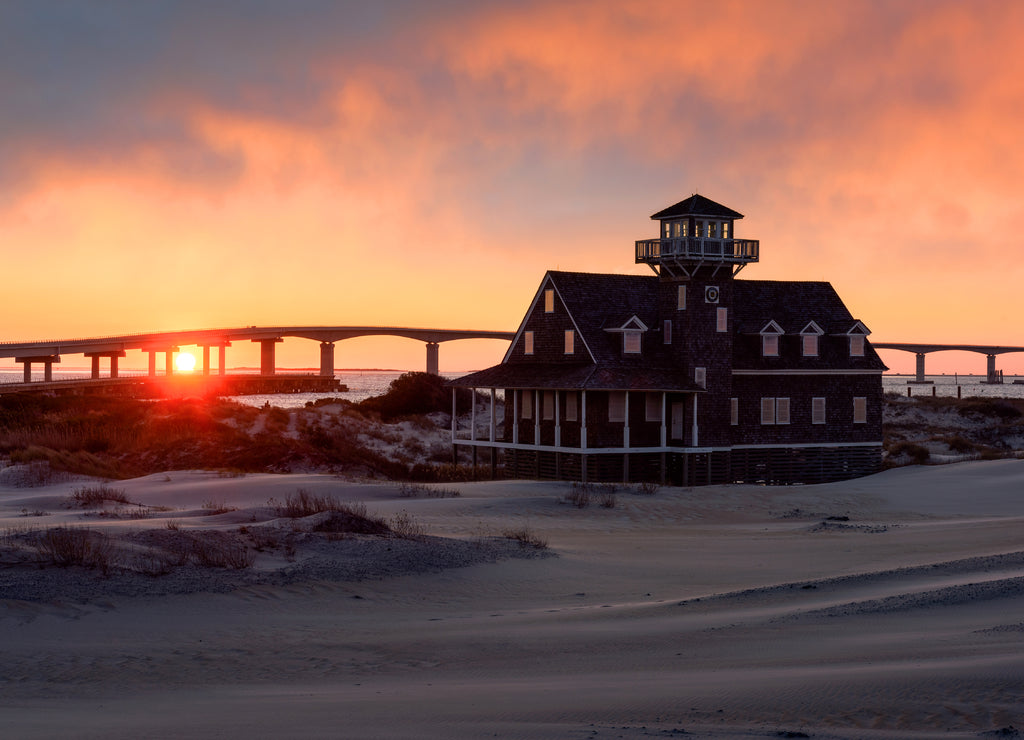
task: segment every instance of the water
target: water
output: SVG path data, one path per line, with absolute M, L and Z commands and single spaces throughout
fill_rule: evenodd
M 385 394 L 391 382 L 407 371 L 383 370 L 339 371 L 334 376 L 349 389 L 343 392 L 323 393 L 268 394 L 234 396 L 232 399 L 244 404 L 261 407 L 267 404 L 283 408 L 296 408 L 325 397 L 337 397 L 356 403 L 369 397 Z M 87 367 L 67 367 L 58 372 L 55 366 L 53 374 L 54 380 L 70 380 L 90 377 L 91 369 Z M 23 382 L 23 371 L 20 369 L 0 368 L 0 384 Z M 119 377 L 146 376 L 146 371 L 120 370 Z M 256 374 L 258 370 L 243 368 L 228 370 L 233 374 Z M 445 378 L 459 377 L 471 371 L 442 373 Z M 33 372 L 33 380 L 40 382 L 43 378 L 42 369 Z M 297 370 L 279 369 L 283 373 L 295 372 L 308 374 L 310 370 Z M 103 374 L 107 375 L 107 368 L 103 367 Z
M 908 384 L 914 375 L 883 375 L 883 387 L 884 391 L 907 395 L 920 396 L 931 395 L 956 397 L 958 386 L 963 397 L 974 396 L 1024 398 L 1024 376 L 1005 376 L 1003 384 L 984 384 L 985 375 L 930 375 L 925 377 L 933 383 L 921 385 Z M 265 403 L 284 408 L 296 408 L 325 397 L 339 397 L 354 402 L 385 393 L 391 382 L 405 372 L 392 370 L 368 370 L 364 371 L 339 371 L 334 376 L 349 389 L 345 392 L 326 393 L 270 394 L 239 396 L 233 398 L 244 404 L 262 407 Z M 53 376 L 55 380 L 89 378 L 90 367 L 68 367 L 60 371 L 54 369 Z M 20 368 L 0 368 L 0 383 L 20 383 L 24 376 Z M 145 375 L 144 371 L 121 370 L 120 376 Z M 442 373 L 445 378 L 457 378 L 471 371 Z M 251 369 L 232 369 L 231 373 L 256 373 Z M 32 374 L 35 380 L 42 380 L 42 369 Z M 1014 384 L 1013 380 L 1021 380 L 1021 384 Z M 297 372 L 283 369 L 280 372 Z

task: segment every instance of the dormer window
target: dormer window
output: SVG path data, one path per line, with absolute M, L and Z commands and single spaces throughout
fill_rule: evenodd
M 784 332 L 780 326 L 774 321 L 770 321 L 760 332 L 762 339 L 762 356 L 767 357 L 775 357 L 779 356 L 779 338 Z
M 866 326 L 861 322 L 857 321 L 847 334 L 849 338 L 850 357 L 862 357 L 865 353 L 865 342 L 866 336 L 870 333 Z
M 649 328 L 638 317 L 634 315 L 622 325 L 617 327 L 604 329 L 611 333 L 622 333 L 622 350 L 624 354 L 640 354 L 642 350 L 642 346 L 641 335 Z
M 812 321 L 801 331 L 802 347 L 802 355 L 805 357 L 817 357 L 819 354 L 819 336 L 824 333 L 816 323 Z

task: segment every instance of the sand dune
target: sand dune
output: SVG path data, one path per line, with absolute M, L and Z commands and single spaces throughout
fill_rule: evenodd
M 619 490 L 613 507 L 569 505 L 567 485 L 516 481 L 458 485 L 459 497 L 407 496 L 394 485 L 360 484 L 317 475 L 220 478 L 213 474 L 177 472 L 120 483 L 130 501 L 167 509 L 144 519 L 111 520 L 60 507 L 75 481 L 40 489 L 0 489 L 0 527 L 71 523 L 125 533 L 175 522 L 192 532 L 273 524 L 266 502 L 300 488 L 349 500 L 385 517 L 407 511 L 435 540 L 342 541 L 375 567 L 351 570 L 314 567 L 338 552 L 298 548 L 293 558 L 261 553 L 251 569 L 198 575 L 179 588 L 160 587 L 174 577 L 119 576 L 13 564 L 1 568 L 0 736 L 13 738 L 344 737 L 402 738 L 779 737 L 854 738 L 1009 737 L 1024 724 L 1024 461 L 1005 460 L 892 471 L 864 479 L 822 486 L 663 488 L 651 496 Z M 509 528 L 523 528 L 548 541 L 551 557 L 525 557 L 495 544 Z M 14 593 L 14 573 L 51 586 Z M 211 500 L 236 509 L 211 515 Z M 119 578 L 146 588 L 111 588 Z

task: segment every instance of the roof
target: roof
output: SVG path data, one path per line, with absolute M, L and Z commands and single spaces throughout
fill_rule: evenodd
M 496 366 L 449 381 L 448 386 L 476 388 L 530 388 L 546 390 L 582 389 L 591 390 L 630 390 L 703 392 L 704 390 L 687 378 L 683 372 L 675 368 L 639 366 L 635 368 L 601 367 L 590 364 L 557 364 L 532 362 L 528 363 L 508 363 Z
M 744 216 L 738 212 L 698 194 L 694 194 L 688 198 L 652 215 L 651 219 L 658 220 L 684 216 L 701 216 L 730 219 L 740 219 Z

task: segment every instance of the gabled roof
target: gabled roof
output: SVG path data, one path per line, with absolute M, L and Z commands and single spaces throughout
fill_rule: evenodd
M 803 281 L 738 280 L 733 282 L 734 290 L 734 315 L 736 331 L 741 334 L 757 334 L 762 332 L 769 321 L 773 321 L 787 334 L 800 334 L 812 320 L 826 334 L 846 334 L 856 321 L 829 282 Z
M 729 219 L 742 219 L 743 215 L 729 208 L 698 194 L 694 194 L 688 198 L 652 215 L 651 219 L 658 220 L 684 216 L 702 216 Z

